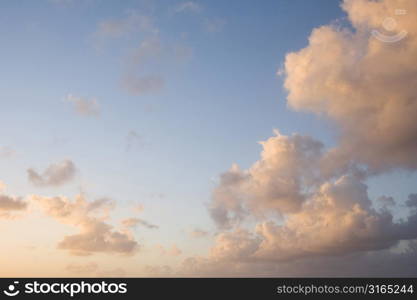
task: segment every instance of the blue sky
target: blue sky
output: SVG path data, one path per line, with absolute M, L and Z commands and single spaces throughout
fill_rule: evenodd
M 27 1 L 23 4 L 5 0 L 1 11 L 2 59 L 2 119 L 4 123 L 3 144 L 15 148 L 19 155 L 10 162 L 7 181 L 14 180 L 10 186 L 17 193 L 30 193 L 30 186 L 20 179 L 22 171 L 29 165 L 41 168 L 50 162 L 69 156 L 81 166 L 82 179 L 71 186 L 71 193 L 77 192 L 77 184 L 92 184 L 88 192 L 113 196 L 122 201 L 146 201 L 150 194 L 164 193 L 174 209 L 192 206 L 205 219 L 203 203 L 209 200 L 212 180 L 234 162 L 248 166 L 259 156 L 259 146 L 256 142 L 269 137 L 274 127 L 285 133 L 301 132 L 331 141 L 325 125 L 314 117 L 293 113 L 286 108 L 285 95 L 276 72 L 283 62 L 286 53 L 304 46 L 312 28 L 344 16 L 336 1 L 325 1 L 319 10 L 311 3 L 303 1 L 273 1 L 254 6 L 252 1 L 219 1 L 201 2 L 202 12 L 172 13 L 178 3 L 174 1 L 149 2 L 143 1 L 74 1 L 59 3 Z M 95 37 L 98 22 L 125 18 L 130 10 L 150 16 L 159 30 L 164 43 L 181 43 L 193 52 L 184 62 L 166 61 L 160 71 L 166 81 L 166 86 L 158 92 L 137 96 L 126 93 L 120 86 L 120 79 L 128 51 L 144 39 L 140 35 L 107 41 L 97 47 Z M 98 118 L 84 118 L 72 113 L 70 105 L 62 101 L 68 93 L 87 98 L 97 98 L 102 111 Z M 130 130 L 134 130 L 143 137 L 145 145 L 126 152 L 125 138 Z M 204 22 L 209 19 L 220 20 L 225 23 L 218 32 L 206 32 Z

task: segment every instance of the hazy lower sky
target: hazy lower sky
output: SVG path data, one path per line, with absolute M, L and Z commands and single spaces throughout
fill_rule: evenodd
M 371 0 L 181 1 L 133 0 L 128 1 L 70 0 L 8 1 L 0 0 L 0 123 L 0 276 L 356 276 L 371 275 L 404 276 L 417 275 L 410 267 L 417 262 L 417 144 L 417 127 L 415 121 L 417 110 L 417 41 L 415 16 L 417 4 L 414 0 Z M 393 264 L 374 268 L 387 259 Z

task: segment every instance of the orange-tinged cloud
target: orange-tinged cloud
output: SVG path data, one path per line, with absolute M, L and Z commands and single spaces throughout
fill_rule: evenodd
M 394 0 L 374 1 L 360 0 L 358 1 L 345 1 L 342 6 L 353 26 L 354 30 L 332 26 L 323 26 L 312 31 L 307 48 L 288 54 L 285 61 L 285 87 L 288 91 L 288 104 L 293 109 L 307 111 L 329 118 L 337 125 L 341 135 L 339 144 L 332 154 L 333 160 L 344 160 L 346 164 L 352 159 L 367 166 L 371 172 L 378 172 L 393 168 L 417 169 L 417 124 L 414 119 L 417 114 L 416 86 L 417 60 L 417 23 L 414 15 L 417 10 L 417 2 L 412 0 Z M 407 36 L 394 43 L 389 43 L 382 41 L 371 34 L 372 30 L 383 30 L 383 20 L 392 16 L 397 23 L 396 31 L 389 33 L 394 36 L 401 29 L 407 31 Z M 395 15 L 396 9 L 404 9 L 407 13 L 403 15 Z
M 63 240 L 58 243 L 58 248 L 68 250 L 71 254 L 80 256 L 90 255 L 96 253 L 103 253 L 129 255 L 135 254 L 139 248 L 139 244 L 135 240 L 132 235 L 121 231 L 115 230 L 112 225 L 105 222 L 114 206 L 114 202 L 107 198 L 103 198 L 88 202 L 84 197 L 80 195 L 73 201 L 63 197 L 45 197 L 34 195 L 30 199 L 39 204 L 46 213 L 62 223 L 71 225 L 79 229 L 79 233 L 73 235 L 65 236 Z
M 365 180 L 370 176 L 395 169 L 417 170 L 417 124 L 414 119 L 417 114 L 417 59 L 417 24 L 412 13 L 417 11 L 417 2 L 410 0 L 353 1 L 346 0 L 342 6 L 354 28 L 342 28 L 331 25 L 313 29 L 308 46 L 302 50 L 287 54 L 285 62 L 285 87 L 288 91 L 288 105 L 295 110 L 306 111 L 328 118 L 334 123 L 339 135 L 338 145 L 331 149 L 326 149 L 322 143 L 310 137 L 298 135 L 285 136 L 276 131 L 274 136 L 261 143 L 263 149 L 259 160 L 245 171 L 236 165 L 221 175 L 219 184 L 214 191 L 209 210 L 211 216 L 221 230 L 208 257 L 191 258 L 185 262 L 185 269 L 190 268 L 197 272 L 199 268 L 213 272 L 218 265 L 222 268 L 233 261 L 236 270 L 240 265 L 269 262 L 286 263 L 330 256 L 352 255 L 358 253 L 385 251 L 404 241 L 417 240 L 417 214 L 415 194 L 411 194 L 406 204 L 409 208 L 409 214 L 405 219 L 396 221 L 390 209 L 396 209 L 396 201 L 391 197 L 383 196 L 379 198 L 381 205 L 379 211 L 368 196 Z M 380 25 L 386 17 L 392 16 L 396 9 L 405 9 L 409 14 L 398 16 L 398 28 L 406 30 L 408 35 L 395 43 L 388 43 L 372 35 L 372 31 Z M 258 223 L 251 231 L 247 221 Z M 371 262 L 377 255 L 368 258 Z

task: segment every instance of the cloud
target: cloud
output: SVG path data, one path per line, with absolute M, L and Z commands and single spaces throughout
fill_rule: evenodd
M 161 91 L 165 84 L 163 77 L 158 74 L 149 74 L 146 70 L 147 66 L 160 65 L 160 58 L 162 54 L 162 46 L 159 37 L 155 36 L 146 38 L 140 42 L 138 47 L 131 51 L 128 61 L 128 68 L 122 78 L 122 87 L 129 93 L 136 96 Z
M 344 1 L 342 7 L 347 13 L 353 29 L 324 26 L 314 29 L 309 38 L 309 43 L 307 47 L 297 52 L 289 53 L 285 60 L 285 87 L 288 92 L 288 105 L 298 111 L 306 111 L 329 118 L 337 125 L 340 133 L 340 142 L 332 155 L 339 160 L 347 161 L 352 160 L 364 165 L 372 172 L 379 172 L 394 168 L 404 168 L 413 170 L 417 168 L 417 124 L 414 117 L 417 113 L 416 84 L 417 61 L 413 58 L 417 56 L 417 24 L 412 13 L 395 17 L 399 28 L 408 31 L 407 37 L 395 43 L 385 43 L 370 34 L 375 29 L 380 29 L 385 18 L 392 16 L 396 8 L 401 8 L 411 12 L 417 10 L 417 2 L 412 0 L 360 1 Z
M 274 263 L 268 262 L 259 262 L 255 263 L 246 261 L 239 261 L 215 260 L 203 257 L 190 257 L 184 260 L 176 275 L 181 276 L 213 277 L 217 276 L 234 277 L 416 277 L 417 271 L 414 266 L 417 262 L 417 241 L 411 241 L 402 252 L 395 252 L 387 250 L 371 252 L 364 252 L 344 255 L 343 257 L 336 256 L 326 256 L 300 259 L 295 261 Z M 165 276 L 162 272 L 153 276 Z
M 366 185 L 354 178 L 345 176 L 333 183 L 325 183 L 320 188 L 303 206 L 301 211 L 288 215 L 284 223 L 279 225 L 272 221 L 266 221 L 259 223 L 256 227 L 256 236 L 251 237 L 250 233 L 240 230 L 230 233 L 220 235 L 211 253 L 218 258 L 236 259 L 242 257 L 249 259 L 279 261 L 286 261 L 303 257 L 330 255 L 338 255 L 360 251 L 366 251 L 390 248 L 395 245 L 401 240 L 417 238 L 416 221 L 416 215 L 411 215 L 408 220 L 400 223 L 394 223 L 392 215 L 387 211 L 377 212 L 372 207 L 366 191 Z
M 353 177 L 345 176 L 335 182 L 323 184 L 317 193 L 304 206 L 302 211 L 288 217 L 283 225 L 278 225 L 268 221 L 258 224 L 256 231 L 263 239 L 253 256 L 261 259 L 286 260 L 309 256 L 338 255 L 363 251 L 386 249 L 396 245 L 402 240 L 409 240 L 417 238 L 416 220 L 417 214 L 410 215 L 407 219 L 397 223 L 393 221 L 393 215 L 387 211 L 378 212 L 372 207 L 372 203 L 367 194 L 367 186 Z
M 285 136 L 275 130 L 275 136 L 261 143 L 263 149 L 260 160 L 254 164 L 250 169 L 243 171 L 236 165 L 220 176 L 220 182 L 213 194 L 213 200 L 209 207 L 210 214 L 220 227 L 226 228 L 243 220 L 249 213 L 259 216 L 272 213 L 278 214 L 294 212 L 300 209 L 307 196 L 304 187 L 310 185 L 316 181 L 317 171 L 319 164 L 319 158 L 322 154 L 323 144 L 310 137 L 301 135 Z
M 142 226 L 149 229 L 158 229 L 159 227 L 159 226 L 152 224 L 142 219 L 138 218 L 129 218 L 122 220 L 122 225 L 127 228 L 134 228 L 138 226 Z
M 123 232 L 116 230 L 109 224 L 105 222 L 114 206 L 114 202 L 110 199 L 106 198 L 102 198 L 89 202 L 82 195 L 78 195 L 73 202 L 64 197 L 45 197 L 34 195 L 31 197 L 32 201 L 38 203 L 45 213 L 63 224 L 67 224 L 75 227 L 80 231 L 77 234 L 65 236 L 58 244 L 58 249 L 68 250 L 71 254 L 81 256 L 91 255 L 97 253 L 102 253 L 128 255 L 134 255 L 140 247 L 129 232 Z
M 13 218 L 17 215 L 15 214 L 26 210 L 28 206 L 28 203 L 20 197 L 11 196 L 4 194 L 3 193 L 7 186 L 1 180 L 0 183 L 0 218 Z
M 21 197 L 7 196 L 9 195 L 0 194 L 0 218 L 11 218 L 16 215 L 14 213 L 23 211 L 27 209 L 28 205 Z M 2 191 L 0 188 L 0 192 Z
M 28 180 L 33 184 L 37 186 L 59 186 L 68 182 L 72 180 L 76 173 L 76 168 L 74 163 L 70 160 L 64 160 L 58 163 L 54 163 L 47 167 L 47 169 L 41 174 L 35 170 L 31 168 L 27 169 L 28 176 Z
M 193 1 L 188 1 L 180 3 L 175 7 L 174 11 L 177 13 L 189 13 L 187 12 L 193 13 L 197 13 L 201 12 L 203 8 L 202 7 L 201 5 Z
M 22 210 L 26 209 L 27 205 L 21 198 L 18 198 L 4 195 L 0 195 L 0 210 L 4 211 L 21 210 Z
M 153 18 L 149 16 L 145 16 L 135 11 L 131 11 L 120 19 L 108 20 L 99 23 L 95 36 L 100 43 L 107 39 L 126 38 L 129 46 L 122 49 L 126 54 L 124 70 L 120 79 L 120 87 L 129 94 L 135 96 L 140 96 L 157 93 L 164 89 L 166 83 L 164 71 L 175 63 L 180 63 L 185 61 L 192 56 L 192 48 L 177 42 L 173 42 L 169 39 L 164 38 L 159 29 L 155 24 Z M 176 12 L 189 12 L 198 10 L 200 6 L 190 0 L 179 5 Z
M 71 103 L 74 105 L 74 109 L 76 113 L 82 116 L 98 116 L 100 113 L 100 108 L 98 103 L 96 99 L 94 99 L 88 100 L 81 97 L 76 97 L 70 94 L 66 96 L 66 101 Z
M 395 200 L 394 201 L 393 197 L 382 196 L 378 198 L 377 201 L 382 204 L 383 207 L 387 207 L 391 206 L 391 207 L 396 205 Z
M 286 55 L 284 73 L 288 104 L 292 109 L 311 112 L 329 119 L 335 124 L 340 137 L 335 147 L 327 150 L 322 143 L 311 137 L 296 134 L 285 136 L 276 131 L 274 136 L 261 143 L 262 150 L 260 159 L 244 171 L 237 164 L 221 175 L 208 206 L 209 212 L 219 229 L 215 243 L 207 257 L 190 257 L 184 263 L 184 268 L 190 272 L 203 271 L 209 273 L 234 269 L 240 275 L 243 271 L 278 274 L 284 269 L 302 265 L 316 266 L 315 261 L 325 262 L 328 274 L 350 274 L 344 270 L 331 268 L 342 264 L 354 274 L 364 274 L 361 267 L 357 272 L 346 265 L 351 261 L 358 266 L 362 263 L 368 267 L 369 274 L 378 275 L 378 270 L 372 264 L 391 257 L 404 267 L 404 272 L 397 268 L 392 274 L 416 274 L 404 266 L 405 260 L 416 261 L 417 215 L 415 194 L 410 194 L 405 206 L 410 208 L 407 217 L 397 220 L 392 213 L 398 206 L 392 197 L 383 196 L 377 199 L 383 209 L 377 210 L 367 192 L 366 179 L 373 175 L 397 169 L 415 170 L 417 166 L 417 127 L 413 116 L 417 114 L 416 83 L 417 63 L 414 58 L 417 54 L 417 25 L 410 16 L 401 19 L 398 26 L 410 32 L 406 38 L 394 44 L 388 44 L 371 36 L 371 31 L 398 7 L 411 11 L 417 8 L 416 1 L 344 1 L 343 6 L 354 29 L 331 26 L 322 26 L 312 31 L 307 48 Z M 411 245 L 406 254 L 390 253 L 403 242 Z M 316 269 L 305 269 L 299 274 L 322 274 Z
M 236 164 L 227 172 L 222 175 L 219 185 L 214 191 L 209 210 L 213 219 L 221 229 L 233 229 L 233 231 L 220 232 L 212 249 L 210 259 L 216 260 L 261 261 L 289 261 L 301 258 L 328 255 L 344 255 L 350 253 L 388 249 L 396 245 L 402 240 L 417 239 L 417 212 L 410 214 L 406 220 L 394 222 L 392 213 L 386 208 L 379 213 L 374 207 L 367 193 L 367 187 L 360 176 L 350 173 L 342 176 L 336 180 L 324 180 L 320 171 L 320 159 L 326 155 L 322 148 L 322 144 L 310 138 L 297 135 L 289 137 L 276 132 L 275 136 L 262 143 L 263 149 L 260 159 L 247 170 L 241 170 Z M 253 232 L 241 229 L 240 226 L 246 219 L 258 222 Z M 391 207 L 395 205 L 394 199 L 389 199 Z M 415 198 L 411 194 L 409 199 Z
M 417 194 L 410 194 L 408 197 L 407 202 L 406 200 L 406 205 L 411 208 L 417 208 Z

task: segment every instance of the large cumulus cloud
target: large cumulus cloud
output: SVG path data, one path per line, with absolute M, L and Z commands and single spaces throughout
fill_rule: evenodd
M 285 87 L 288 91 L 288 104 L 293 109 L 312 112 L 327 117 L 337 124 L 340 132 L 340 143 L 333 154 L 338 160 L 355 160 L 366 165 L 372 171 L 381 171 L 391 168 L 404 168 L 415 169 L 417 165 L 417 124 L 414 119 L 417 114 L 417 61 L 417 25 L 413 11 L 417 11 L 417 2 L 412 0 L 389 0 L 379 1 L 358 0 L 344 2 L 342 6 L 353 26 L 353 30 L 331 26 L 323 26 L 312 31 L 307 48 L 288 54 L 285 61 Z M 381 25 L 385 18 L 393 16 L 398 24 L 397 28 L 408 32 L 407 37 L 395 43 L 385 43 L 370 35 L 373 29 L 383 30 Z M 404 15 L 395 16 L 396 9 L 405 9 L 408 13 Z
M 303 187 L 313 185 L 317 180 L 318 172 L 318 158 L 322 156 L 323 144 L 311 137 L 298 135 L 286 136 L 274 131 L 276 135 L 261 143 L 263 149 L 260 160 L 247 170 L 241 170 L 237 165 L 233 165 L 231 169 L 221 175 L 219 186 L 215 189 L 210 209 L 211 216 L 222 228 L 227 228 L 241 220 L 250 212 L 258 216 L 274 213 L 278 214 L 298 211 L 305 200 L 308 192 Z
M 315 260 L 326 264 L 330 267 L 338 265 L 342 257 L 351 259 L 358 268 L 357 274 L 364 274 L 358 265 L 367 265 L 372 275 L 378 274 L 372 264 L 392 256 L 403 268 L 405 260 L 415 261 L 417 230 L 416 194 L 411 194 L 405 202 L 410 212 L 401 219 L 395 218 L 395 211 L 399 206 L 398 201 L 404 200 L 381 195 L 376 206 L 368 194 L 366 180 L 371 176 L 396 169 L 415 171 L 417 167 L 417 124 L 414 120 L 417 112 L 417 25 L 411 12 L 417 11 L 417 2 L 410 0 L 346 0 L 342 3 L 352 27 L 324 26 L 312 30 L 307 47 L 286 56 L 284 71 L 288 105 L 292 109 L 314 113 L 333 122 L 338 138 L 336 146 L 328 150 L 321 142 L 311 137 L 296 134 L 285 136 L 276 131 L 274 136 L 261 143 L 262 151 L 259 160 L 245 171 L 236 165 L 221 175 L 209 206 L 210 214 L 220 230 L 208 256 L 190 258 L 184 262 L 184 270 L 211 274 L 229 269 L 236 271 L 253 270 L 260 272 L 267 269 L 276 274 L 282 271 L 267 266 L 269 262 L 286 269 L 288 265 L 295 266 L 302 260 L 311 266 Z M 410 13 L 397 17 L 398 28 L 408 31 L 407 37 L 394 43 L 383 42 L 372 35 L 372 30 L 380 29 L 384 19 L 394 15 L 396 9 L 404 9 Z M 402 243 L 409 243 L 410 247 L 405 254 L 389 252 Z M 328 275 L 338 273 L 329 269 Z

